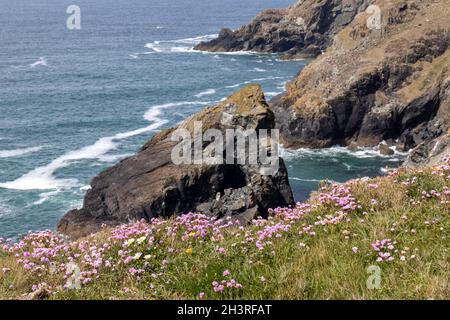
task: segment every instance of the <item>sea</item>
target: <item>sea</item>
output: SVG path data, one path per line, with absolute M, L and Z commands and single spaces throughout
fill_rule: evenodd
M 54 229 L 60 217 L 70 209 L 80 207 L 92 177 L 108 167 L 133 154 L 158 131 L 175 125 L 190 115 L 217 102 L 250 83 L 260 83 L 268 99 L 283 92 L 286 84 L 307 64 L 308 60 L 282 61 L 277 55 L 242 52 L 217 54 L 193 51 L 193 45 L 214 38 L 222 27 L 238 28 L 264 9 L 289 6 L 294 0 L 89 0 L 0 0 L 0 237 L 16 237 L 31 230 Z M 296 201 L 304 201 L 323 179 L 340 182 L 359 177 L 380 175 L 389 167 L 398 166 L 404 156 L 381 157 L 375 150 L 367 149 L 352 153 L 341 147 L 315 151 L 306 149 L 283 151 Z

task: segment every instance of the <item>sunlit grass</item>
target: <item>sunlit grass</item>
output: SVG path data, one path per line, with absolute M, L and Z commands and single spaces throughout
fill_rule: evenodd
M 3 242 L 0 252 L 0 297 L 4 299 L 25 298 L 70 299 L 391 299 L 449 299 L 449 227 L 448 218 L 450 211 L 450 168 L 448 160 L 446 165 L 415 171 L 402 169 L 380 178 L 351 181 L 344 185 L 330 185 L 318 190 L 308 203 L 300 203 L 294 208 L 281 208 L 274 210 L 269 220 L 256 220 L 249 226 L 240 226 L 232 220 L 217 221 L 202 215 L 191 214 L 168 220 L 155 220 L 151 223 L 138 222 L 115 229 L 106 229 L 96 235 L 74 242 L 69 242 L 50 232 L 31 234 L 15 245 Z M 367 283 L 372 273 L 367 271 L 370 266 L 380 267 L 380 288 L 368 288 Z M 81 275 L 71 271 L 70 263 L 80 269 Z M 80 289 L 74 288 L 78 277 Z

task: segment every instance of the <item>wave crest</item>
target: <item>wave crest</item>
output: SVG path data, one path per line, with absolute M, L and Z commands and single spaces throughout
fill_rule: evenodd
M 0 158 L 7 158 L 24 156 L 25 155 L 36 152 L 42 149 L 42 148 L 40 145 L 39 147 L 35 147 L 23 148 L 11 150 L 0 150 Z

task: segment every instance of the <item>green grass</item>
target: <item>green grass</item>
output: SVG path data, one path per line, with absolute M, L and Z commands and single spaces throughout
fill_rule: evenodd
M 188 236 L 184 242 L 180 239 L 187 228 L 180 224 L 173 237 L 167 234 L 167 227 L 174 226 L 175 220 L 162 222 L 153 229 L 154 245 L 133 243 L 127 248 L 134 252 L 153 255 L 147 261 L 141 257 L 125 265 L 117 255 L 124 241 L 112 241 L 111 236 L 112 230 L 107 229 L 82 241 L 99 248 L 105 243 L 111 245 L 104 253 L 104 259 L 111 258 L 116 268 L 102 266 L 98 268 L 98 277 L 79 289 L 64 289 L 63 272 L 53 272 L 49 265 L 39 272 L 26 271 L 13 254 L 0 251 L 0 268 L 10 268 L 5 274 L 1 273 L 0 299 L 30 298 L 31 286 L 45 282 L 49 292 L 41 294 L 36 298 L 57 299 L 199 299 L 199 293 L 204 292 L 204 299 L 449 299 L 449 229 L 450 197 L 443 193 L 450 187 L 448 166 L 415 172 L 402 169 L 396 175 L 368 180 L 353 181 L 346 184 L 359 207 L 348 211 L 344 220 L 338 223 L 314 226 L 315 235 L 299 234 L 299 230 L 316 222 L 327 215 L 335 217 L 340 208 L 334 203 L 320 203 L 319 194 L 330 193 L 330 188 L 318 191 L 309 202 L 311 207 L 308 213 L 291 221 L 275 215 L 266 225 L 274 226 L 278 223 L 291 226 L 288 231 L 279 232 L 280 238 L 273 236 L 263 250 L 258 250 L 254 240 L 264 227 L 256 225 L 223 228 L 215 237 L 210 228 L 206 237 Z M 377 252 L 370 246 L 374 241 L 392 238 L 398 251 L 393 261 L 376 262 Z M 380 288 L 371 289 L 367 287 L 369 266 L 378 266 L 381 271 Z M 243 288 L 225 289 L 221 292 L 214 292 L 212 282 L 234 278 Z M 73 254 L 78 243 L 72 243 L 68 254 L 55 256 L 51 261 L 63 268 L 68 256 Z M 140 281 L 128 271 L 130 267 L 145 269 Z M 17 251 L 20 255 L 25 251 L 39 246 L 26 242 L 26 247 Z M 84 265 L 80 258 L 75 259 L 83 271 L 91 268 Z M 442 194 L 428 197 L 423 195 L 423 191 L 429 194 L 433 190 Z M 222 276 L 225 270 L 229 270 L 230 276 Z M 217 252 L 218 248 L 225 248 L 225 253 Z M 173 248 L 174 253 L 168 253 L 168 248 Z M 399 259 L 405 255 L 405 262 Z

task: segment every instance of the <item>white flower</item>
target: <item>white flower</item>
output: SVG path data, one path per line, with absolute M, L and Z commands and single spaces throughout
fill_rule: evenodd
M 142 255 L 143 254 L 139 252 L 137 253 L 133 256 L 134 261 L 135 260 L 138 260 Z
M 146 236 L 144 236 L 142 237 L 138 239 L 137 238 L 137 243 L 140 244 L 141 244 L 146 240 Z

